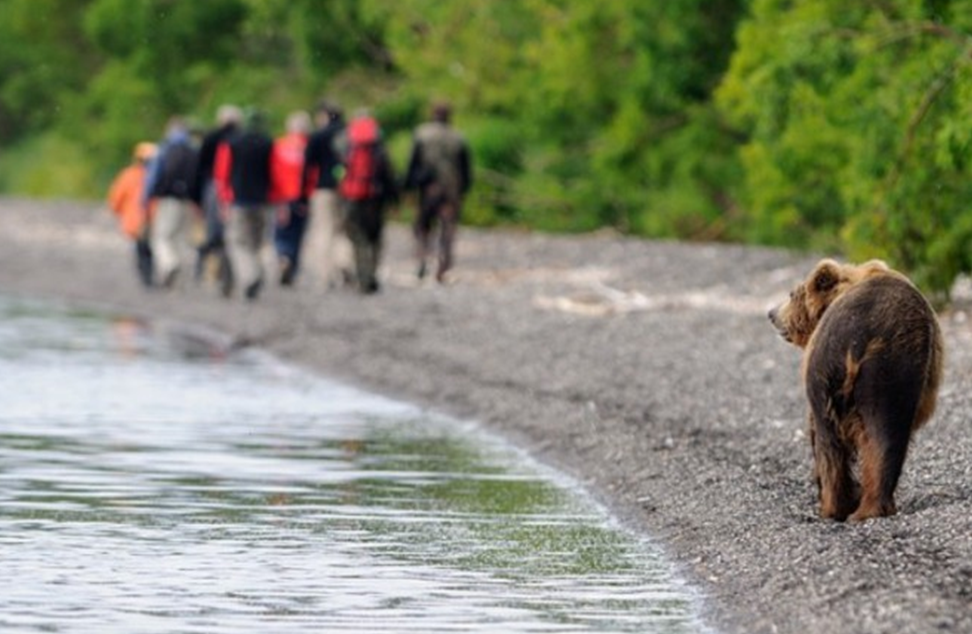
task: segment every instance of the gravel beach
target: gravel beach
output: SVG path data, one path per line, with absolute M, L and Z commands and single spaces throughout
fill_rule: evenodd
M 817 258 L 778 250 L 734 246 L 643 241 L 604 233 L 575 237 L 463 229 L 459 235 L 456 273 L 446 286 L 416 283 L 408 229 L 394 224 L 388 232 L 381 294 L 364 297 L 348 291 L 321 292 L 305 276 L 294 290 L 270 286 L 257 302 L 221 299 L 213 288 L 188 283 L 172 292 L 144 292 L 137 283 L 129 244 L 99 204 L 0 199 L 0 293 L 61 300 L 158 320 L 202 326 L 225 335 L 228 346 L 256 345 L 319 373 L 483 424 L 580 481 L 630 527 L 658 541 L 682 578 L 700 591 L 704 621 L 719 633 L 972 633 L 972 304 L 962 301 L 941 315 L 946 341 L 946 371 L 936 416 L 915 438 L 897 496 L 899 515 L 854 526 L 817 519 L 797 350 L 779 339 L 765 313 L 807 272 Z

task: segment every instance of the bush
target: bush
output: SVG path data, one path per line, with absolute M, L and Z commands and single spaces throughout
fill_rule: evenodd
M 10 148 L 0 155 L 0 189 L 11 194 L 28 197 L 98 199 L 104 197 L 112 175 L 110 170 L 98 172 L 99 164 L 88 160 L 89 152 L 84 148 L 56 133 L 48 133 Z

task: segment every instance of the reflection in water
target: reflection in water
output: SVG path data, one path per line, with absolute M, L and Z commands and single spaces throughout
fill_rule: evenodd
M 0 527 L 0 631 L 165 632 L 479 631 L 484 632 L 700 632 L 689 598 L 650 546 L 613 526 L 600 509 L 550 473 L 468 424 L 438 419 L 416 408 L 320 380 L 253 355 L 228 355 L 204 338 L 160 331 L 133 320 L 106 321 L 99 315 L 54 310 L 50 306 L 0 300 Z

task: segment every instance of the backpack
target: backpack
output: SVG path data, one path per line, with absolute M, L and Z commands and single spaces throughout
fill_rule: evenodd
M 458 200 L 465 189 L 465 179 L 461 166 L 463 153 L 465 149 L 465 141 L 457 132 L 442 123 L 430 122 L 419 127 L 416 133 L 416 141 L 421 149 L 421 164 L 416 175 L 415 185 L 423 188 L 435 182 L 450 200 Z
M 378 180 L 380 129 L 376 119 L 369 117 L 358 117 L 349 124 L 347 130 L 347 148 L 344 155 L 344 173 L 339 183 L 339 193 L 345 200 L 360 201 L 376 197 L 381 193 Z
M 197 192 L 196 183 L 196 174 L 198 159 L 198 152 L 187 142 L 178 141 L 168 145 L 156 160 L 162 161 L 153 189 L 151 193 L 153 197 L 171 197 L 181 199 L 194 199 Z

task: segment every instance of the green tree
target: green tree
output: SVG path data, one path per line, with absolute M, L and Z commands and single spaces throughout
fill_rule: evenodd
M 972 89 L 969 67 L 972 11 L 965 2 L 902 0 L 852 5 L 834 0 L 799 1 L 755 0 L 750 17 L 740 28 L 730 71 L 718 92 L 719 105 L 746 139 L 740 151 L 746 174 L 738 193 L 746 212 L 745 237 L 764 242 L 847 250 L 853 258 L 884 257 L 915 275 L 922 284 L 945 296 L 957 274 L 969 270 L 968 243 L 972 224 L 967 204 L 972 193 L 966 171 Z
M 0 142 L 6 143 L 47 129 L 62 117 L 64 101 L 73 94 L 82 91 L 96 63 L 95 54 L 78 25 L 87 3 L 83 0 L 0 0 L 0 126 Z
M 436 4 L 415 0 L 404 0 L 386 9 L 388 47 L 396 64 L 406 78 L 405 88 L 454 99 L 462 110 L 474 113 L 463 121 L 482 160 L 492 205 L 501 200 L 508 219 L 547 229 L 585 230 L 605 225 L 657 235 L 726 235 L 722 230 L 711 231 L 729 204 L 725 194 L 735 161 L 728 137 L 708 99 L 729 60 L 734 25 L 743 8 L 741 0 L 648 3 L 631 0 L 606 0 L 597 3 L 539 0 L 500 4 L 486 0 L 461 0 Z
M 174 2 L 170 0 L 92 0 L 84 14 L 84 30 L 89 40 L 102 56 L 103 62 L 91 78 L 89 88 L 75 101 L 71 120 L 90 122 L 84 126 L 70 126 L 65 131 L 72 139 L 100 154 L 110 155 L 115 163 L 125 156 L 134 141 L 159 135 L 164 121 L 170 115 L 193 113 L 239 60 L 241 33 L 247 13 L 243 0 L 214 0 L 203 3 Z

